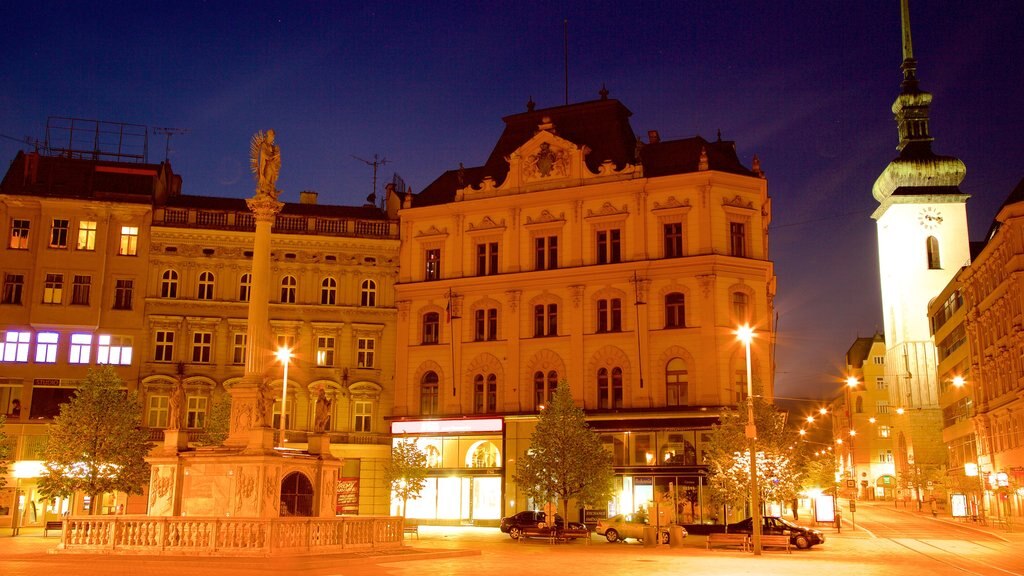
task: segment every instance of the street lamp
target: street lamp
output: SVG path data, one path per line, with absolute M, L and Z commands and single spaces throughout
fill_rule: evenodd
M 288 367 L 292 356 L 291 349 L 282 346 L 278 348 L 275 354 L 277 358 L 283 365 L 283 371 L 282 394 L 280 420 L 279 426 L 280 430 L 280 438 L 279 447 L 283 448 L 285 444 L 286 419 L 288 375 Z
M 851 474 L 854 481 L 854 501 L 859 496 L 860 488 L 860 484 L 856 469 L 856 455 L 854 438 L 856 435 L 856 431 L 854 427 L 854 410 L 852 404 L 852 391 L 857 389 L 859 382 L 857 378 L 851 375 L 847 377 L 846 382 L 847 387 L 846 389 L 847 395 L 846 408 L 849 416 L 850 454 L 850 464 Z
M 748 418 L 746 429 L 746 435 L 749 440 L 750 493 L 752 513 L 752 546 L 754 555 L 761 555 L 761 542 L 762 522 L 757 475 L 756 450 L 756 426 L 754 418 L 754 401 L 752 385 L 750 345 L 754 335 L 754 330 L 748 325 L 743 325 L 736 329 L 737 338 L 745 345 Z

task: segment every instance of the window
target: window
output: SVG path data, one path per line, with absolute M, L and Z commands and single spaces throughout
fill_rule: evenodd
M 215 278 L 212 272 L 207 271 L 201 273 L 199 277 L 197 296 L 198 300 L 210 300 L 214 299 Z
M 604 299 L 598 300 L 598 327 L 597 332 L 618 332 L 622 330 L 621 315 L 621 299 L 615 298 L 613 299 Z
M 48 273 L 45 277 L 43 299 L 43 303 L 50 304 L 62 304 L 62 299 L 64 279 L 63 274 L 57 273 Z
M 487 309 L 479 309 L 475 311 L 475 341 L 497 340 L 497 308 L 489 308 Z
M 277 334 L 277 340 L 278 348 L 285 348 L 291 351 L 295 350 L 296 336 L 289 334 Z
M 480 374 L 474 375 L 474 413 L 493 413 L 497 411 L 496 408 L 497 390 L 496 385 L 496 375 L 492 373 L 486 375 Z
M 734 292 L 732 295 L 732 308 L 734 320 L 737 324 L 744 324 L 749 325 L 750 322 L 749 307 L 748 303 L 749 299 L 748 295 L 742 292 Z
M 232 339 L 232 363 L 235 365 L 244 365 L 246 360 L 246 356 L 247 334 L 244 332 L 234 332 Z
M 317 341 L 316 360 L 317 366 L 324 367 L 329 367 L 334 366 L 335 358 L 335 338 L 327 336 L 318 336 Z
M 441 253 L 440 249 L 429 249 L 425 251 L 425 263 L 424 280 L 427 281 L 440 280 Z
M 598 264 L 602 264 L 617 263 L 621 261 L 621 231 L 618 229 L 610 229 L 597 231 L 597 260 Z
M 730 255 L 737 257 L 746 257 L 746 243 L 745 224 L 740 222 L 729 222 L 730 238 Z
M 30 221 L 25 219 L 12 219 L 11 224 L 11 233 L 9 243 L 9 247 L 13 249 L 29 250 L 29 239 Z
M 737 404 L 742 404 L 747 398 L 747 379 L 745 370 L 737 370 L 735 374 L 736 379 L 735 382 L 735 396 Z
M 137 254 L 138 242 L 138 227 L 122 226 L 119 249 L 118 255 L 134 256 Z
M 887 400 L 880 400 L 876 402 L 876 414 L 889 414 L 889 404 Z
M 68 244 L 69 220 L 63 219 L 53 219 L 51 226 L 51 235 L 49 245 L 52 248 L 67 248 Z
M 675 223 L 668 223 L 663 225 L 664 237 L 664 258 L 677 258 L 683 255 L 682 250 L 683 246 L 682 241 L 682 225 L 679 221 Z
M 685 295 L 676 291 L 665 296 L 665 328 L 678 328 L 685 327 Z
M 294 276 L 286 276 L 281 279 L 280 296 L 280 302 L 285 303 L 294 304 L 296 300 L 296 290 L 297 282 Z
M 277 400 L 274 405 L 272 419 L 274 429 L 279 430 L 281 423 L 281 401 Z M 295 403 L 294 398 L 289 398 L 287 405 L 288 413 L 285 417 L 285 428 L 288 429 L 291 425 L 291 416 L 294 412 L 294 407 Z
M 240 302 L 247 302 L 251 299 L 252 281 L 252 274 L 246 273 L 241 276 L 239 284 L 239 294 L 238 298 Z
M 878 365 L 884 365 L 884 356 L 880 355 L 877 355 L 872 357 L 873 364 Z
M 884 449 L 879 451 L 879 463 L 893 463 L 894 461 L 893 454 L 891 449 Z
M 879 425 L 877 429 L 879 438 L 890 438 L 891 434 L 891 428 L 886 425 Z
M 359 432 L 372 432 L 372 402 L 366 401 L 356 401 L 353 408 L 354 420 L 354 431 Z
M 155 395 L 149 397 L 147 416 L 147 426 L 150 428 L 166 428 L 168 425 L 169 409 L 169 397 L 165 395 Z
M 666 367 L 666 406 L 684 406 L 688 405 L 688 372 L 686 363 L 680 358 L 673 358 L 668 363 Z
M 321 283 L 320 304 L 323 305 L 332 305 L 336 304 L 337 294 L 337 282 L 333 277 L 328 277 L 323 279 Z
M 557 336 L 558 332 L 557 319 L 557 304 L 546 304 L 548 305 L 539 304 L 534 306 L 534 337 L 551 336 Z
M 31 341 L 31 332 L 7 331 L 3 340 L 0 344 L 0 361 L 7 362 L 28 362 L 29 345 Z
M 71 305 L 89 305 L 91 281 L 91 277 L 87 275 L 74 275 L 73 278 L 72 294 Z
M 598 369 L 598 409 L 622 408 L 623 404 L 623 394 L 622 371 L 620 367 L 613 367 L 610 371 L 607 367 Z
M 423 321 L 422 344 L 437 344 L 439 341 L 439 313 L 435 312 L 431 312 L 424 314 Z
M 376 301 L 377 287 L 375 281 L 367 279 L 361 283 L 360 296 L 360 305 L 364 307 L 376 307 Z
M 888 388 L 887 384 L 883 376 L 878 376 L 880 377 L 876 377 L 876 390 L 887 390 Z
M 357 367 L 362 368 L 373 368 L 375 365 L 374 350 L 375 352 L 375 338 L 361 337 L 357 339 Z
M 859 414 L 864 412 L 863 411 L 863 398 L 858 396 L 855 401 L 855 413 Z
M 175 335 L 173 331 L 160 330 L 155 332 L 154 362 L 172 362 L 174 358 L 174 341 Z
M 77 244 L 77 249 L 83 251 L 94 251 L 97 231 L 97 223 L 94 221 L 80 221 Z
M 498 273 L 498 242 L 490 242 L 488 243 L 480 243 L 476 245 L 477 251 L 477 276 L 494 275 Z
M 160 298 L 177 298 L 178 278 L 178 273 L 174 270 L 169 270 L 164 271 L 161 277 L 161 281 Z
M 193 332 L 192 363 L 210 363 L 212 355 L 212 332 L 197 332 Z
M 934 270 L 941 269 L 941 265 L 939 251 L 939 246 L 937 238 L 933 236 L 929 236 L 926 241 L 927 261 L 928 269 Z
M 114 303 L 113 308 L 119 310 L 132 310 L 133 288 L 133 280 L 127 279 L 116 279 Z
M 20 274 L 15 274 L 5 273 L 4 278 L 2 301 L 3 304 L 11 304 L 20 305 L 22 302 L 22 296 L 24 285 L 24 275 Z
M 69 363 L 74 364 L 86 364 L 90 361 L 92 341 L 92 335 L 83 333 L 73 333 L 70 340 L 71 344 L 70 348 Z
M 420 386 L 420 411 L 421 415 L 433 415 L 438 413 L 439 403 L 439 381 L 437 373 L 433 371 L 428 371 L 422 376 Z
M 543 406 L 552 400 L 557 389 L 558 375 L 556 371 L 550 371 L 545 374 L 542 370 L 534 372 L 534 407 L 539 410 Z
M 186 427 L 192 429 L 198 429 L 205 428 L 205 420 L 207 409 L 207 398 L 199 396 L 188 396 L 187 400 Z
M 59 337 L 58 333 L 52 332 L 39 332 L 36 336 L 36 349 L 35 362 L 40 363 L 52 363 L 56 362 L 56 357 L 58 345 Z
M 535 270 L 558 269 L 558 236 L 547 236 L 545 237 L 535 237 Z
M 118 336 L 106 335 L 100 334 L 97 340 L 97 364 L 127 365 L 131 365 L 132 358 L 133 344 L 132 338 L 128 336 Z

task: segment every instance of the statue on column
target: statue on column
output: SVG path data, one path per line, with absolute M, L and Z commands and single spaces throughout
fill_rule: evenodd
M 325 433 L 331 414 L 331 408 L 333 401 L 327 398 L 324 388 L 320 387 L 316 401 L 315 408 L 315 412 L 314 433 Z
M 168 415 L 168 430 L 180 430 L 182 427 L 182 406 L 184 398 L 184 385 L 180 375 L 175 381 L 168 399 L 169 408 Z
M 263 427 L 267 425 L 267 416 L 273 405 L 273 400 L 270 394 L 269 386 L 265 378 L 259 385 L 256 398 L 255 413 L 253 416 L 253 427 Z
M 271 129 L 265 133 L 261 131 L 252 136 L 250 151 L 250 164 L 257 183 L 257 196 L 266 195 L 275 200 L 277 199 L 278 193 L 275 185 L 279 174 L 281 161 L 279 145 L 275 144 L 275 131 Z

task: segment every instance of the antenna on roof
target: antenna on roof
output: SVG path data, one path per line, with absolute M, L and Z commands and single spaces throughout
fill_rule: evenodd
M 190 133 L 189 129 L 162 127 L 152 127 L 152 134 L 161 134 L 166 136 L 165 147 L 165 156 L 164 161 L 169 161 L 169 144 L 170 140 L 173 135 L 184 135 Z
M 371 193 L 366 199 L 369 204 L 376 205 L 376 188 L 378 167 L 385 165 L 391 161 L 386 158 L 380 158 L 378 154 L 374 154 L 372 161 L 368 160 L 352 155 L 353 158 L 365 163 L 373 168 L 373 181 L 372 179 L 373 188 Z
M 565 94 L 565 105 L 569 105 L 569 99 L 568 94 L 569 90 L 568 55 L 568 22 L 566 18 L 563 22 L 563 37 L 564 59 L 564 72 Z

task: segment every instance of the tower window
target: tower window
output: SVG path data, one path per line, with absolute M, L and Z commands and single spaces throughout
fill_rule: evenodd
M 939 246 L 937 238 L 933 236 L 929 236 L 926 241 L 928 269 L 935 270 L 941 269 L 941 264 L 939 250 Z

